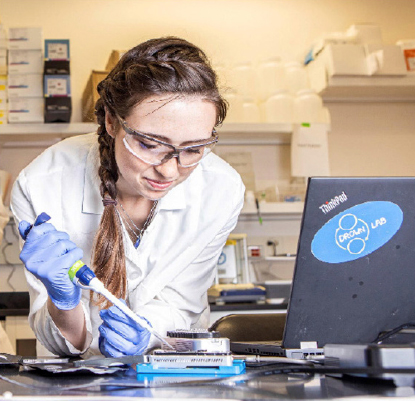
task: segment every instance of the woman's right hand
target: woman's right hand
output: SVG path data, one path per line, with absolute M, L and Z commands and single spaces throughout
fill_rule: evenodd
M 34 274 L 45 286 L 49 296 L 56 307 L 61 310 L 70 310 L 74 308 L 79 304 L 81 297 L 81 289 L 72 283 L 69 277 L 68 272 L 72 265 L 83 257 L 83 251 L 69 240 L 69 236 L 66 232 L 57 231 L 53 225 L 49 223 L 45 223 L 32 227 L 26 237 L 26 233 L 30 227 L 29 222 L 22 220 L 19 225 L 19 232 L 21 236 L 25 241 L 23 248 L 20 254 L 20 258 L 27 270 Z

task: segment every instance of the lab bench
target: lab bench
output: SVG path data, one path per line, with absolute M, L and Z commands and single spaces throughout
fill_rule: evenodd
M 342 400 L 351 398 L 361 400 L 383 400 L 390 396 L 399 399 L 414 397 L 414 387 L 395 387 L 391 382 L 354 377 L 335 377 L 326 375 L 296 372 L 291 372 L 288 366 L 274 366 L 247 368 L 246 372 L 239 375 L 229 377 L 168 375 L 162 374 L 150 376 L 136 374 L 133 369 L 109 375 L 77 374 L 54 374 L 35 370 L 25 371 L 17 367 L 5 368 L 0 366 L 0 399 L 27 400 L 107 400 L 111 399 L 130 400 L 138 398 L 163 400 L 172 399 L 189 399 L 212 400 L 218 399 L 241 400 Z
M 274 304 L 266 303 L 245 302 L 236 303 L 216 304 L 214 303 L 210 304 L 211 313 L 210 314 L 210 325 L 222 317 L 228 315 L 232 314 L 257 313 L 285 313 L 287 309 L 287 303 Z

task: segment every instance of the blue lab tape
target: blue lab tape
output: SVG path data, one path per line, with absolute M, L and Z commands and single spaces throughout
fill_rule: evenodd
M 232 366 L 206 367 L 198 367 L 176 368 L 158 368 L 149 363 L 141 364 L 136 364 L 136 369 L 137 373 L 142 374 L 179 374 L 210 375 L 236 375 L 241 374 L 245 372 L 245 361 L 241 360 L 234 360 Z

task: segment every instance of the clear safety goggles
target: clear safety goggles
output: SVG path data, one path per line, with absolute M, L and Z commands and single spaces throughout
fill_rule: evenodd
M 219 139 L 214 129 L 211 138 L 203 142 L 188 146 L 175 146 L 132 129 L 128 126 L 125 120 L 119 119 L 122 126 L 126 134 L 123 140 L 124 144 L 129 152 L 139 159 L 151 165 L 159 165 L 166 162 L 172 158 L 176 157 L 180 166 L 185 167 L 191 167 L 197 165 L 206 155 L 210 153 Z

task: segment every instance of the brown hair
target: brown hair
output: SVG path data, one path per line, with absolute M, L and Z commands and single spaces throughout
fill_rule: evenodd
M 185 95 L 198 95 L 215 105 L 217 112 L 216 126 L 221 124 L 226 116 L 227 104 L 218 92 L 217 77 L 204 52 L 196 46 L 182 39 L 173 37 L 166 37 L 147 41 L 128 51 L 104 80 L 99 83 L 97 89 L 100 96 L 96 104 L 95 112 L 99 126 L 98 137 L 100 156 L 99 176 L 101 180 L 100 190 L 104 203 L 104 210 L 94 242 L 92 263 L 96 275 L 113 294 L 120 298 L 127 298 L 127 285 L 122 228 L 113 200 L 117 199 L 117 190 L 118 170 L 114 153 L 114 139 L 107 133 L 105 125 L 105 114 L 109 113 L 114 117 L 119 116 L 124 119 L 128 116 L 133 107 L 152 95 L 170 94 Z M 98 301 L 99 306 L 109 306 L 101 296 Z

